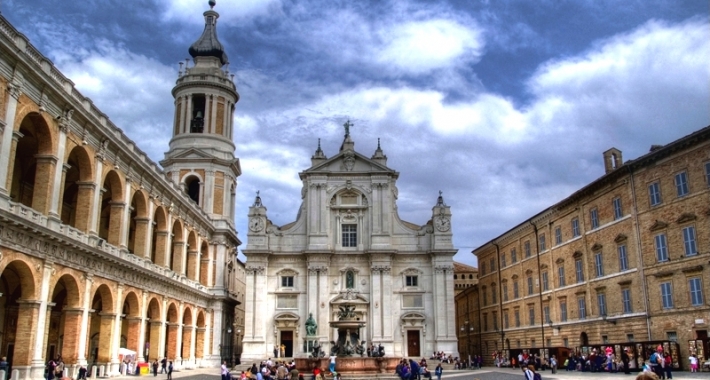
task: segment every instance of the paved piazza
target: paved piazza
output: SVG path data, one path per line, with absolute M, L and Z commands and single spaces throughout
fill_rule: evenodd
M 521 371 L 510 369 L 483 369 L 485 370 L 465 371 L 447 371 L 441 379 L 464 380 L 520 380 L 524 379 Z M 583 372 L 571 372 L 561 371 L 554 375 L 547 371 L 543 371 L 542 376 L 544 380 L 568 380 L 589 379 L 610 380 L 635 379 L 636 375 L 631 375 Z M 177 372 L 173 374 L 174 379 L 189 380 L 202 380 L 219 379 L 219 369 L 201 369 Z M 705 372 L 697 373 L 681 372 L 673 373 L 673 379 L 696 380 L 710 380 L 710 372 Z M 147 376 L 141 377 L 147 380 L 151 379 L 162 380 L 166 379 L 166 375 L 158 375 L 157 377 Z M 135 378 L 134 376 L 119 377 L 122 379 Z M 306 380 L 310 380 L 310 376 L 305 376 Z M 343 376 L 343 380 L 347 380 L 348 376 Z

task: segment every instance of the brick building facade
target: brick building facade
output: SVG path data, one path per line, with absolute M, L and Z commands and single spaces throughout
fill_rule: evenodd
M 238 358 L 244 322 L 244 264 L 236 259 L 236 247 L 240 244 L 234 225 L 234 191 L 240 170 L 232 141 L 231 119 L 238 95 L 228 73 L 219 69 L 225 62 L 213 55 L 215 48 L 202 43 L 215 28 L 217 12 L 205 11 L 205 33 L 190 50 L 196 65 L 181 71 L 173 92 L 176 98 L 175 131 L 162 170 L 119 129 L 13 26 L 0 16 L 0 331 L 0 352 L 23 379 L 42 379 L 46 362 L 60 354 L 74 378 L 79 365 L 98 366 L 110 377 L 119 373 L 119 348 L 135 351 L 137 362 L 166 357 L 179 369 L 219 365 L 221 361 Z M 189 139 L 192 149 L 183 149 Z
M 653 146 L 650 152 L 634 160 L 623 162 L 621 152 L 615 148 L 604 152 L 606 174 L 560 202 L 548 208 L 473 251 L 479 262 L 479 285 L 463 292 L 456 299 L 460 342 L 468 340 L 473 331 L 474 352 L 482 352 L 490 364 L 493 351 L 514 352 L 519 349 L 562 348 L 577 349 L 608 344 L 618 349 L 627 346 L 635 348 L 634 342 L 662 342 L 687 369 L 687 357 L 693 352 L 708 359 L 708 331 L 710 327 L 710 270 L 707 266 L 710 254 L 710 126 L 664 146 Z

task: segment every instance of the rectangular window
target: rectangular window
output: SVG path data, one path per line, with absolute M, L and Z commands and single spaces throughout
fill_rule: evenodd
M 479 272 L 480 277 L 481 276 L 485 275 L 485 271 L 486 267 L 485 262 L 482 262 L 481 265 Z
M 531 257 L 531 252 L 530 243 L 531 242 L 527 241 L 524 243 L 525 257 L 527 258 Z
M 660 284 L 661 295 L 662 299 L 662 307 L 665 309 L 670 309 L 674 307 L 673 305 L 672 290 L 671 283 L 669 282 L 665 282 Z
M 488 302 L 488 295 L 486 287 L 482 288 L 482 300 L 483 306 L 487 306 Z
M 483 329 L 484 331 L 488 331 L 488 322 L 487 313 L 485 313 L 482 315 L 483 323 Z
M 423 306 L 423 302 L 422 295 L 404 295 L 402 296 L 403 306 L 405 308 L 422 308 Z
M 518 281 L 514 281 L 513 284 L 513 298 L 515 299 L 519 298 L 519 290 Z
M 597 252 L 596 254 L 595 252 L 595 263 L 596 277 L 602 277 L 604 274 L 603 263 L 602 258 L 602 254 L 601 252 Z
M 511 263 L 513 264 L 517 262 L 517 253 L 515 248 L 514 247 L 511 251 Z
M 277 308 L 280 309 L 295 309 L 298 307 L 297 302 L 297 296 L 295 295 L 278 295 L 277 298 Z
M 566 322 L 568 318 L 567 315 L 567 308 L 566 301 L 560 301 L 560 318 L 561 322 Z
M 535 312 L 534 307 L 530 307 L 529 310 L 529 325 L 532 326 L 535 324 Z
M 560 228 L 559 226 L 555 228 L 555 244 L 559 245 L 560 244 L 562 243 L 562 239 L 561 226 Z
M 547 304 L 543 307 L 543 311 L 544 323 L 548 323 L 551 321 L 550 316 L 550 308 Z
M 579 319 L 586 319 L 586 302 L 585 298 L 580 298 L 578 299 Z
M 574 218 L 571 222 L 572 226 L 572 235 L 573 237 L 577 237 L 580 236 L 579 222 L 578 218 Z
M 530 277 L 527 277 L 527 293 L 528 295 L 532 295 L 533 293 L 533 280 L 532 276 L 528 276 Z
M 558 286 L 561 287 L 566 286 L 566 281 L 565 276 L 564 265 L 563 267 L 562 265 L 558 267 Z
M 541 252 L 546 250 L 546 239 L 544 234 L 541 234 L 539 237 L 539 242 L 540 250 Z
M 414 275 L 407 275 L 409 276 L 405 276 L 406 282 L 406 286 L 409 287 L 417 287 L 418 285 L 418 276 Z
M 357 224 L 342 224 L 342 247 L 357 247 Z
M 569 338 L 563 338 L 563 347 L 569 347 Z
M 492 286 L 491 289 L 491 299 L 493 304 L 496 304 L 497 302 L 497 288 L 496 286 Z
M 706 163 L 705 164 L 705 169 L 706 183 L 709 187 L 710 185 L 710 162 Z
M 668 256 L 668 252 L 665 234 L 659 234 L 655 236 L 655 245 L 657 258 L 658 262 L 663 262 L 668 261 L 669 257 Z
M 597 298 L 599 313 L 600 316 L 606 316 L 607 314 L 606 298 L 604 293 L 599 293 L 598 295 L 597 293 Z
M 497 312 L 493 312 L 492 314 L 493 328 L 496 332 L 499 328 L 498 327 L 498 317 Z
M 622 297 L 623 311 L 625 314 L 632 313 L 631 292 L 629 288 L 626 288 L 622 289 Z
M 294 287 L 294 276 L 281 276 L 281 286 L 284 287 Z
M 502 286 L 502 294 L 503 300 L 504 302 L 508 301 L 508 292 L 507 283 L 503 283 Z
M 704 303 L 704 299 L 702 291 L 702 283 L 700 278 L 690 278 L 689 281 L 689 287 L 690 293 L 691 305 L 696 306 L 702 306 Z
M 689 226 L 682 229 L 684 242 L 685 254 L 687 256 L 694 256 L 698 254 L 696 245 L 696 241 L 695 230 L 693 226 Z
M 650 185 L 649 186 L 649 196 L 650 206 L 655 206 L 661 203 L 662 202 L 660 190 L 660 186 L 658 182 L 655 182 Z
M 542 272 L 542 285 L 543 291 L 548 291 L 549 289 L 548 272 L 546 271 L 544 272 Z
M 504 312 L 503 317 L 504 328 L 507 329 L 509 328 L 509 317 L 508 312 Z
M 521 323 L 520 318 L 520 313 L 518 309 L 517 309 L 514 311 L 515 327 L 520 327 Z
M 623 214 L 621 198 L 619 197 L 613 199 L 614 219 L 616 220 L 622 218 Z
M 628 270 L 629 266 L 628 265 L 628 259 L 626 247 L 625 245 L 622 245 L 618 247 L 619 269 L 620 271 L 624 271 Z
M 678 197 L 682 197 L 688 194 L 689 192 L 688 184 L 687 179 L 687 174 L 686 172 L 682 172 L 675 175 L 675 183 L 677 191 L 677 195 Z
M 595 208 L 591 210 L 590 211 L 590 216 L 591 228 L 594 229 L 598 228 L 599 226 L 598 214 L 598 210 Z
M 491 273 L 495 271 L 496 269 L 496 263 L 495 258 L 491 258 L 489 264 L 490 262 L 489 268 L 490 266 L 490 271 Z
M 667 340 L 673 342 L 677 342 L 678 340 L 677 332 L 673 331 L 669 331 L 665 334 L 667 335 Z
M 576 279 L 577 283 L 580 283 L 584 281 L 583 263 L 581 259 L 577 259 L 576 261 L 575 259 L 575 267 Z
M 634 335 L 632 334 L 626 334 L 627 336 L 627 342 L 634 342 L 635 340 Z
M 504 252 L 501 257 L 501 267 L 503 268 L 507 266 L 506 261 L 506 255 Z

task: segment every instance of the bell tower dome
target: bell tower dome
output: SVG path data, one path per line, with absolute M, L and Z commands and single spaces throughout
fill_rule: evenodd
M 219 14 L 213 10 L 216 1 L 209 0 L 210 9 L 204 12 L 205 26 L 202 35 L 188 48 L 194 65 L 188 59 L 180 65 L 176 84 L 172 90 L 175 106 L 172 139 L 169 144 L 169 149 L 161 163 L 167 174 L 173 181 L 183 186 L 188 195 L 202 208 L 215 219 L 228 219 L 233 222 L 234 214 L 234 198 L 238 177 L 241 173 L 239 161 L 234 154 L 232 122 L 235 105 L 239 100 L 239 95 L 233 80 L 234 75 L 229 73 L 227 55 L 217 37 L 216 25 Z

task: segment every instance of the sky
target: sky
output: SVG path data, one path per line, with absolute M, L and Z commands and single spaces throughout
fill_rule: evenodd
M 625 161 L 644 155 L 653 144 L 666 144 L 710 124 L 710 13 L 707 0 L 461 0 L 357 0 L 217 0 L 218 35 L 227 52 L 240 96 L 234 118 L 234 140 L 243 173 L 238 179 L 236 225 L 245 248 L 248 210 L 258 189 L 273 224 L 282 225 L 295 221 L 301 199 L 298 173 L 308 168 L 319 139 L 328 158 L 338 153 L 347 119 L 355 125 L 350 130 L 357 151 L 371 157 L 380 139 L 389 167 L 400 172 L 398 210 L 401 219 L 422 225 L 428 221 L 440 190 L 451 209 L 456 261 L 477 265 L 471 251 L 562 199 L 604 174 L 602 152 L 612 147 L 622 150 Z M 202 34 L 207 1 L 5 0 L 0 3 L 0 12 L 89 97 L 156 162 L 164 158 L 172 132 L 173 102 L 171 90 L 177 79 L 178 63 L 189 57 L 187 49 Z

